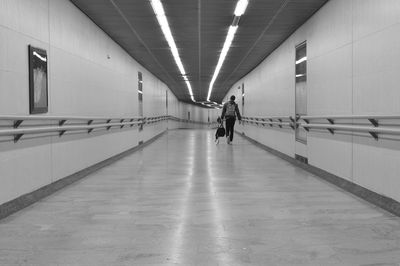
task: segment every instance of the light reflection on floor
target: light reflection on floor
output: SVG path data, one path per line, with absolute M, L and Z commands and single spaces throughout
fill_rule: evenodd
M 214 131 L 198 130 L 183 130 L 169 132 L 142 151 L 134 153 L 26 209 L 0 221 L 0 265 L 218 265 L 222 266 L 255 265 L 400 265 L 400 219 L 370 205 L 303 171 L 236 136 L 232 146 L 222 141 L 217 146 L 213 141 Z

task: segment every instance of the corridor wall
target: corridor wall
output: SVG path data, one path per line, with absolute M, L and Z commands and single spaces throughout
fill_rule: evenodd
M 138 71 L 143 73 L 143 96 L 144 116 L 162 116 L 167 114 L 166 105 L 166 91 L 169 95 L 169 115 L 178 117 L 182 114 L 180 109 L 173 109 L 175 105 L 182 109 L 189 104 L 180 103 L 167 86 L 134 60 L 117 44 L 68 0 L 5 0 L 0 2 L 0 116 L 9 115 L 29 115 L 28 44 L 48 51 L 48 95 L 49 101 L 48 112 L 36 116 L 88 116 L 125 117 L 138 115 Z M 79 171 L 136 146 L 142 141 L 146 141 L 171 128 L 182 127 L 179 123 L 162 122 L 145 126 L 143 131 L 139 132 L 137 128 L 97 132 L 89 134 L 67 134 L 62 137 L 48 136 L 37 138 L 23 138 L 15 144 L 10 138 L 0 138 L 0 205 Z M 205 120 L 204 111 L 192 111 L 193 120 Z
M 245 116 L 295 116 L 295 47 L 302 42 L 307 41 L 307 105 L 308 115 L 392 115 L 400 113 L 400 91 L 398 87 L 400 80 L 400 8 L 399 1 L 393 0 L 378 1 L 372 0 L 337 0 L 328 2 L 317 13 L 295 32 L 258 66 L 234 85 L 226 96 L 226 101 L 232 93 L 239 96 L 238 88 L 243 83 L 246 89 L 245 100 Z M 328 132 L 311 130 L 308 134 L 303 156 L 307 157 L 310 164 L 400 202 L 400 140 L 395 137 L 383 137 L 377 141 L 368 135 L 338 133 L 333 135 Z M 297 153 L 298 149 L 293 129 L 263 128 L 246 125 L 236 129 L 257 141 L 292 157 Z

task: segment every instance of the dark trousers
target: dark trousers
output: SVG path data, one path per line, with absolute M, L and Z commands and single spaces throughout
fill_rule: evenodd
M 234 117 L 226 117 L 226 134 L 227 138 L 229 136 L 231 142 L 233 139 L 234 131 L 234 127 L 236 118 Z

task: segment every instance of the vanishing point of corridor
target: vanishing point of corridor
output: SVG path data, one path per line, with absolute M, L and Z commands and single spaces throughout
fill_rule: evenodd
M 0 221 L 0 265 L 220 265 L 224 266 L 249 265 L 400 265 L 400 219 L 369 204 L 272 155 L 248 142 L 237 135 L 232 146 L 222 141 L 218 146 L 213 143 L 213 130 L 176 130 L 168 132 L 148 146 L 23 210 Z

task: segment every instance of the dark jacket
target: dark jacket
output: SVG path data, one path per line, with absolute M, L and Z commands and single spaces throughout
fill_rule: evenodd
M 228 104 L 232 104 L 232 102 L 235 106 L 235 112 L 239 120 L 241 120 L 241 115 L 239 111 L 238 105 L 233 101 L 230 101 L 226 102 L 223 106 L 223 108 L 221 116 L 222 120 L 225 116 L 226 110 L 227 110 L 227 106 Z

